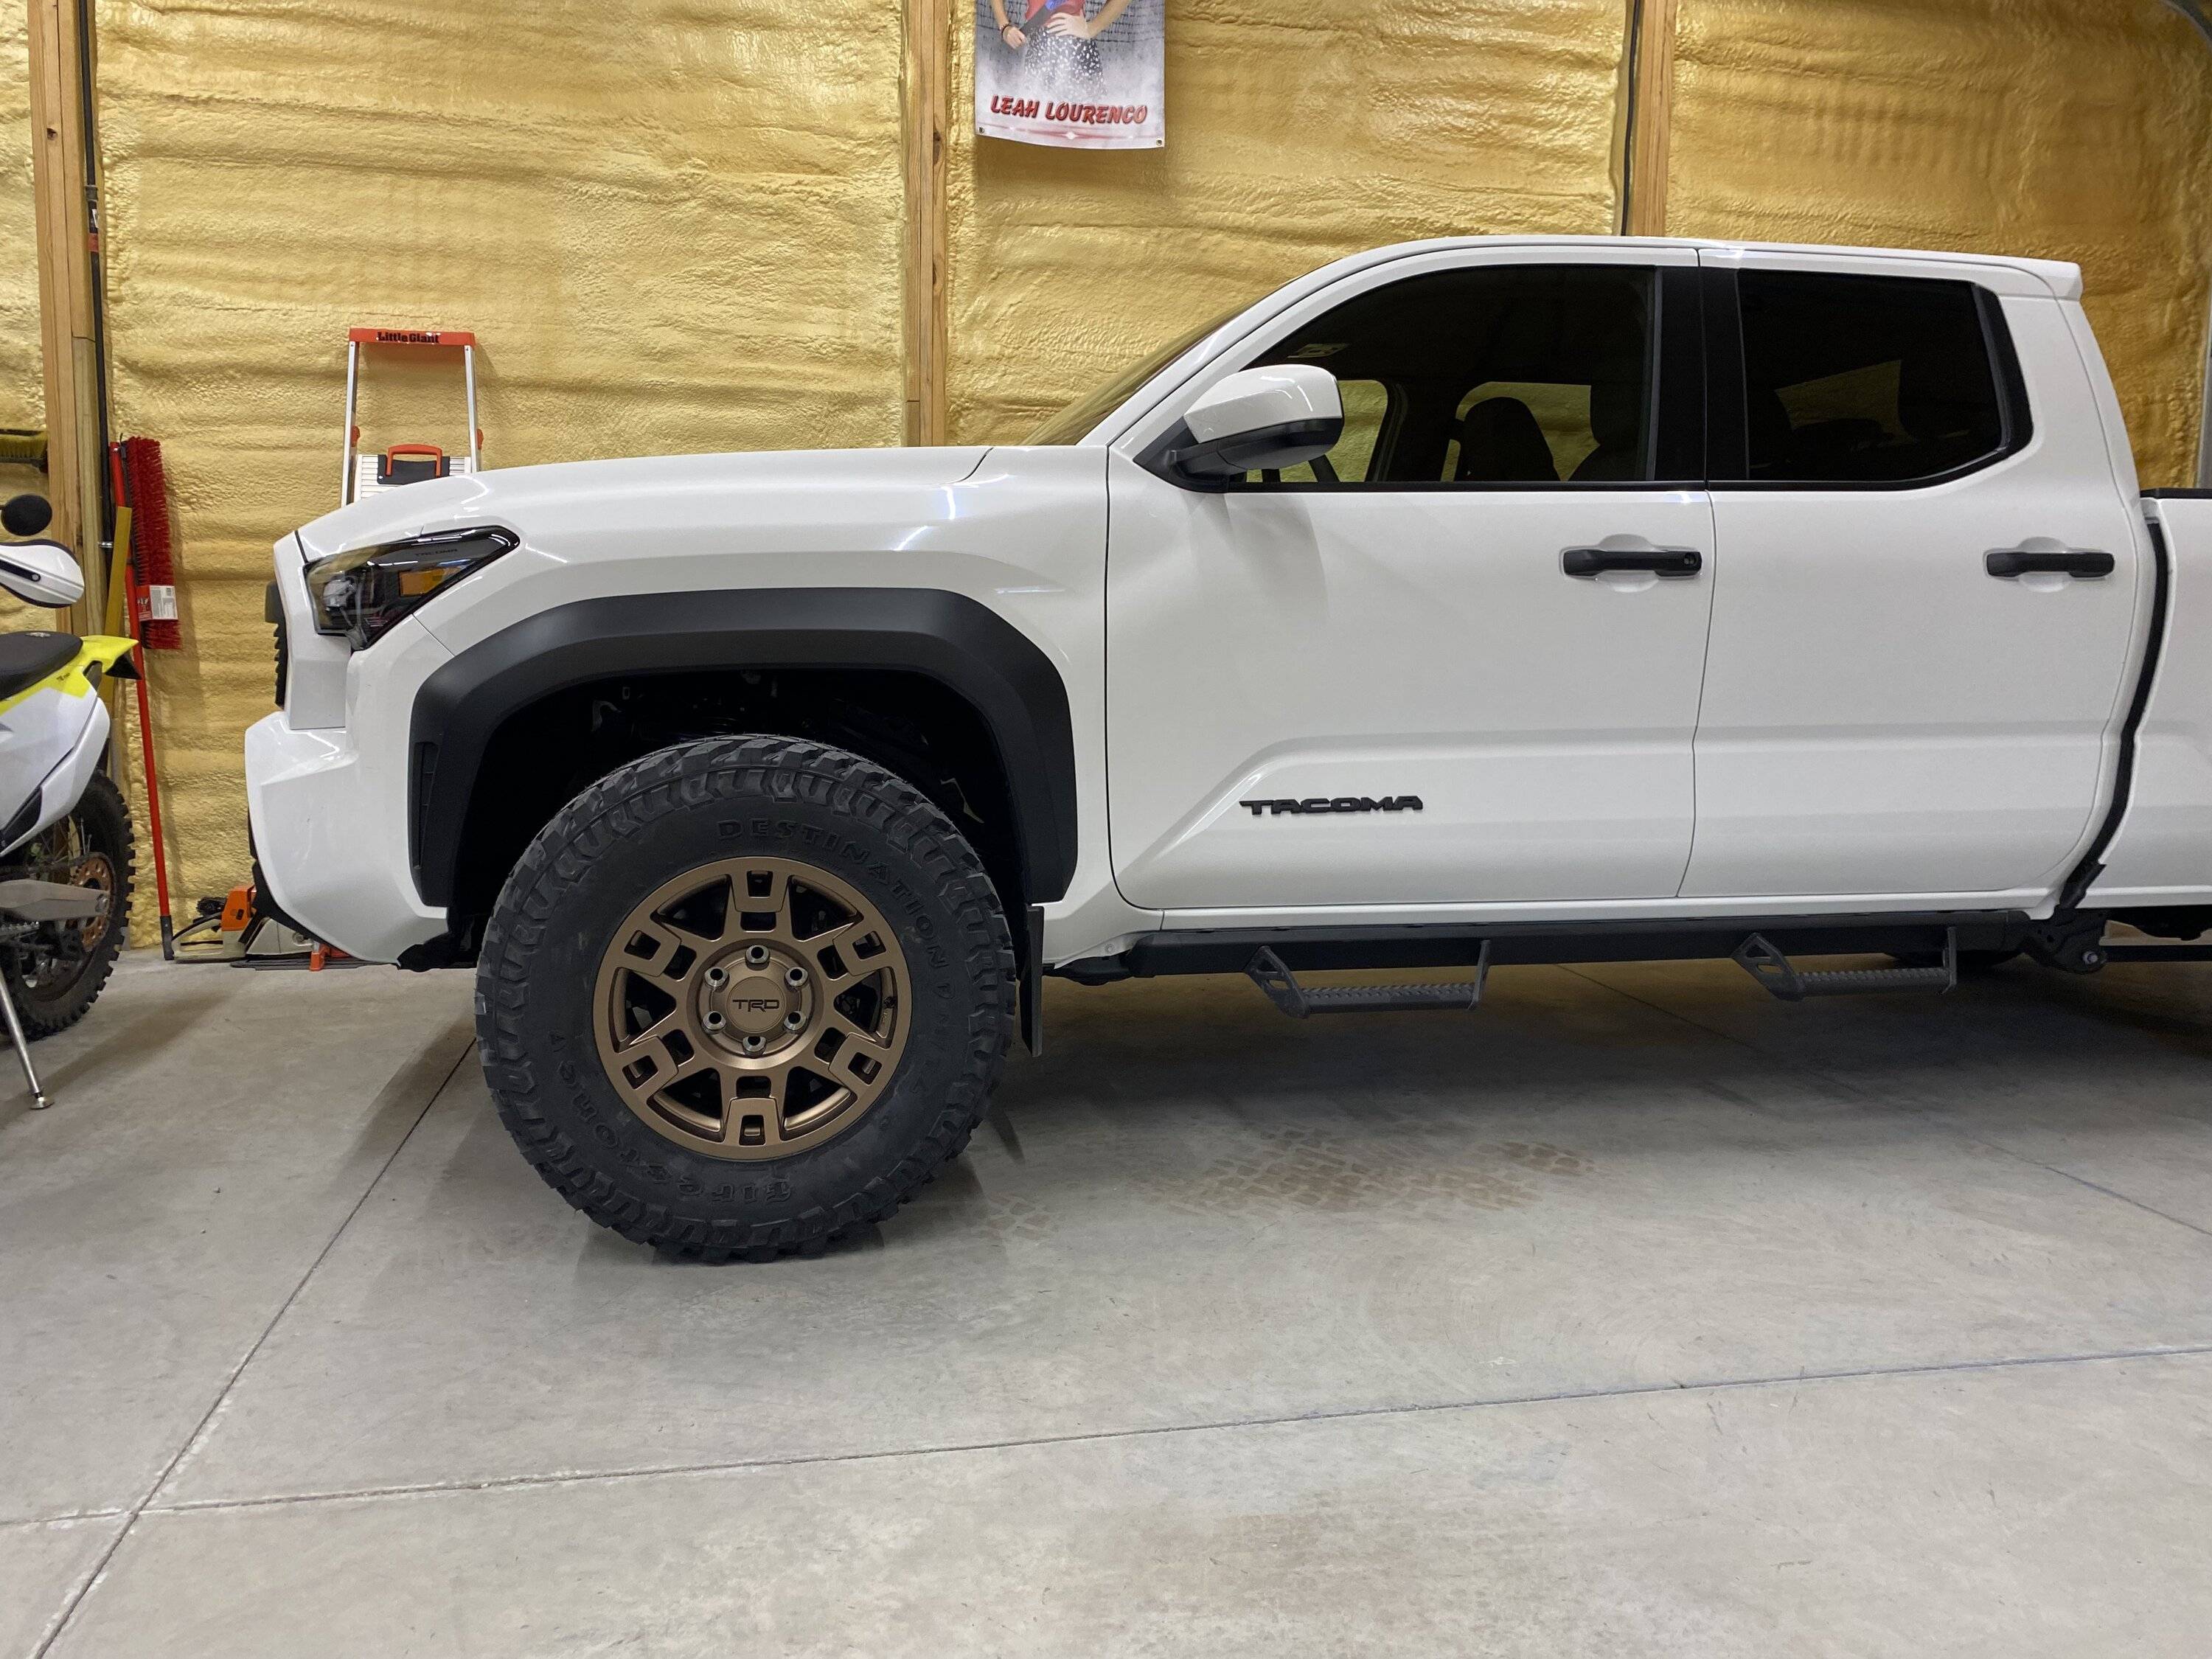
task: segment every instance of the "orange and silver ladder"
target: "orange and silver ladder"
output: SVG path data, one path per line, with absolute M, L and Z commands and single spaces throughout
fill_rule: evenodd
M 357 327 L 349 329 L 340 506 L 394 487 L 431 478 L 465 475 L 480 471 L 483 435 L 478 424 L 474 334 L 469 331 Z M 469 446 L 467 456 L 449 455 L 438 446 L 426 443 L 397 443 L 380 452 L 356 453 L 361 434 L 356 421 L 358 383 L 364 347 L 459 349 L 462 360 Z

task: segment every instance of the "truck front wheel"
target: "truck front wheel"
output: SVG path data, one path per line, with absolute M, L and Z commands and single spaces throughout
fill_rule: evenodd
M 502 1120 L 540 1176 L 574 1206 L 622 1235 L 679 1255 L 719 1261 L 810 1253 L 890 1213 L 961 1149 L 982 1114 L 1004 1056 L 1017 984 L 1007 926 L 993 886 L 969 844 L 933 804 L 898 777 L 854 754 L 799 740 L 748 737 L 690 743 L 652 753 L 586 788 L 539 833 L 508 878 L 489 923 L 477 973 L 478 1047 Z

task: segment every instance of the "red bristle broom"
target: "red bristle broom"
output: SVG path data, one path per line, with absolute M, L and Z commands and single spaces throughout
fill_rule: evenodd
M 132 509 L 131 562 L 137 592 L 141 642 L 147 649 L 172 650 L 180 647 L 166 475 L 158 440 L 132 438 L 117 446 L 122 450 L 127 500 Z
M 166 476 L 158 441 L 132 438 L 110 447 L 111 482 L 116 501 L 130 509 L 128 557 L 119 562 L 125 587 L 125 623 L 142 647 L 142 671 L 137 681 L 137 701 L 156 882 L 161 940 L 165 959 L 174 960 L 173 928 L 143 653 L 180 647 Z

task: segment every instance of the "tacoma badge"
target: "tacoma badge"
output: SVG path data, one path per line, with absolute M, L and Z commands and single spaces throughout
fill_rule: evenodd
M 1263 799 L 1242 801 L 1237 804 L 1249 809 L 1255 817 L 1269 812 L 1274 815 L 1417 811 L 1423 810 L 1423 803 L 1418 796 L 1402 795 L 1380 798 L 1365 797 L 1309 798 L 1303 799 Z

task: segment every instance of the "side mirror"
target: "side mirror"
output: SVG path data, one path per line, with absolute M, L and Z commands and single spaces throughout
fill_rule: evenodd
M 1228 375 L 1195 399 L 1184 416 L 1192 441 L 1168 452 L 1163 459 L 1168 470 L 1183 481 L 1216 487 L 1251 470 L 1289 468 L 1325 454 L 1340 440 L 1344 420 L 1338 384 L 1329 371 L 1311 364 L 1285 364 L 1247 368 Z
M 85 582 L 79 563 L 68 549 L 52 542 L 31 541 L 15 544 L 0 543 L 0 586 L 33 604 L 58 608 L 76 604 L 83 596 Z

